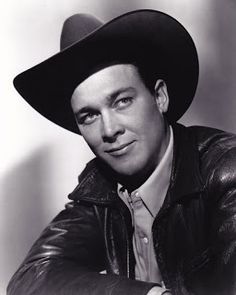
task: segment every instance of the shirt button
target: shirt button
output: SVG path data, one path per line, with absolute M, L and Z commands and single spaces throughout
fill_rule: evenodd
M 147 244 L 148 244 L 149 241 L 147 237 L 144 237 L 143 240 L 144 243 Z
M 137 197 L 135 198 L 139 197 L 139 194 L 137 190 L 134 194 L 134 197 Z

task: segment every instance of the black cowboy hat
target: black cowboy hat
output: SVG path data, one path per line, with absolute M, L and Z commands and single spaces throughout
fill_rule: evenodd
M 61 51 L 43 62 L 18 75 L 14 80 L 14 85 L 17 90 L 30 105 L 49 120 L 71 131 L 79 134 L 70 104 L 70 99 L 74 89 L 100 65 L 115 62 L 129 62 L 133 60 L 138 63 L 143 64 L 151 71 L 156 71 L 166 82 L 170 98 L 169 110 L 166 115 L 170 122 L 175 122 L 183 115 L 193 100 L 197 84 L 199 70 L 197 52 L 191 36 L 181 24 L 169 15 L 158 11 L 145 9 L 129 12 L 116 18 L 105 24 L 88 14 L 76 14 L 65 21 L 61 37 Z

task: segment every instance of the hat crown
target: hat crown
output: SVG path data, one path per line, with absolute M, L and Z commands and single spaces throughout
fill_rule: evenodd
M 61 51 L 84 38 L 104 24 L 99 20 L 93 16 L 89 14 L 84 14 L 80 13 L 82 14 L 75 14 L 70 17 L 64 22 L 61 35 L 60 42 L 60 49 Z

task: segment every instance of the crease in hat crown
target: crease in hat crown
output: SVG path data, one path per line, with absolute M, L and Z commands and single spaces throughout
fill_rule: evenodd
M 103 25 L 105 24 L 97 18 L 92 15 L 83 13 L 79 13 L 81 14 L 75 14 L 66 19 L 63 25 L 60 40 L 60 49 L 61 51 L 71 46 L 75 43 L 85 38 L 92 33 L 97 29 Z

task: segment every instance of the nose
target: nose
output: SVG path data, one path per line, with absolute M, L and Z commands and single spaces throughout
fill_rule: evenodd
M 117 138 L 117 137 L 125 132 L 125 128 L 124 127 L 121 123 L 119 119 L 116 115 L 110 112 L 107 112 L 102 115 L 102 127 L 101 125 L 102 131 L 102 135 L 103 141 L 108 142 L 114 142 Z

